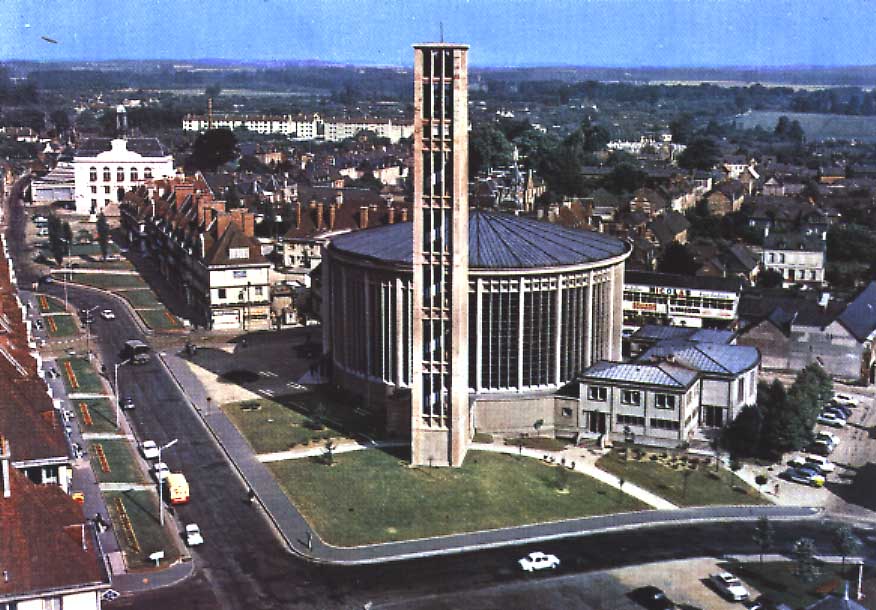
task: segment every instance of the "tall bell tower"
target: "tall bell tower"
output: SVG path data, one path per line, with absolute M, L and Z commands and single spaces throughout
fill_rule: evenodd
M 413 243 L 413 355 L 411 414 L 411 459 L 413 465 L 460 466 L 464 460 L 471 435 L 469 414 L 468 379 L 468 103 L 467 45 L 442 43 L 414 44 L 414 178 Z

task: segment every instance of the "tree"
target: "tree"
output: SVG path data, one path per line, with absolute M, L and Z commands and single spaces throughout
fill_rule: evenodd
M 221 85 L 217 84 L 211 84 L 205 88 L 205 96 L 209 98 L 215 98 L 219 96 L 222 90 Z
M 783 115 L 779 117 L 779 118 L 774 129 L 774 134 L 782 138 L 784 138 L 788 134 L 790 123 L 790 121 L 787 116 Z
M 98 216 L 97 227 L 98 240 L 101 252 L 103 258 L 106 259 L 108 252 L 110 233 L 110 228 L 107 220 L 104 214 L 102 213 Z
M 760 551 L 760 563 L 763 564 L 764 560 L 764 554 L 770 550 L 773 546 L 775 538 L 775 533 L 774 528 L 768 517 L 759 517 L 752 539 L 757 544 Z
M 814 540 L 810 538 L 801 538 L 794 543 L 792 549 L 792 556 L 795 562 L 794 575 L 803 582 L 813 582 L 820 572 L 817 559 L 815 557 L 817 551 Z
M 215 171 L 219 166 L 232 160 L 236 157 L 237 139 L 229 129 L 220 128 L 206 131 L 198 136 L 193 145 L 192 152 L 187 161 L 188 168 L 195 170 Z
M 637 190 L 645 185 L 647 178 L 646 174 L 633 166 L 626 163 L 622 163 L 615 166 L 612 170 L 603 180 L 603 186 L 608 190 L 615 193 L 630 192 Z
M 62 221 L 53 213 L 48 216 L 49 245 L 53 255 L 59 267 L 63 262 L 64 258 L 68 251 L 69 245 L 64 242 L 64 230 Z
M 225 197 L 226 210 L 229 210 L 242 207 L 242 204 L 237 192 L 236 186 L 232 185 L 226 188 L 224 197 Z
M 759 287 L 766 288 L 777 288 L 782 286 L 784 279 L 782 273 L 773 269 L 767 269 L 760 272 L 757 276 L 756 282 Z
M 513 152 L 513 145 L 508 140 L 505 135 L 494 123 L 477 123 L 471 131 L 469 139 L 469 167 L 470 175 L 474 176 L 483 171 L 502 165 L 508 165 L 512 162 Z
M 792 120 L 788 128 L 787 137 L 792 141 L 798 144 L 802 144 L 805 140 L 805 133 L 801 125 L 798 120 Z
M 534 422 L 533 427 L 535 429 L 537 436 L 540 432 L 541 427 L 542 428 L 544 424 L 544 420 L 543 419 L 539 419 Z
M 699 268 L 699 264 L 695 260 L 686 245 L 676 242 L 672 242 L 665 249 L 661 258 L 658 263 L 658 271 L 664 273 L 669 273 L 693 276 Z
M 686 169 L 695 169 L 710 170 L 717 164 L 719 152 L 716 143 L 710 138 L 698 137 L 691 142 L 683 152 L 679 154 L 677 161 L 679 166 Z
M 839 524 L 832 530 L 832 543 L 834 548 L 842 557 L 842 569 L 845 573 L 845 563 L 848 556 L 856 554 L 861 545 L 861 541 L 853 532 L 851 527 L 846 524 Z
M 70 122 L 68 114 L 63 110 L 55 110 L 50 115 L 50 119 L 58 133 L 68 130 L 70 127 Z
M 672 136 L 673 143 L 680 144 L 687 144 L 690 140 L 694 133 L 693 116 L 689 113 L 682 113 L 674 118 L 669 124 L 669 129 Z
M 561 464 L 556 466 L 557 469 L 556 474 L 556 480 L 557 490 L 562 492 L 568 490 L 568 480 L 569 478 L 567 470 L 564 465 Z
M 330 438 L 325 440 L 324 447 L 324 452 L 323 457 L 326 464 L 330 466 L 334 464 L 334 452 L 337 447 L 333 439 Z
M 721 437 L 722 442 L 733 456 L 754 456 L 760 454 L 763 419 L 762 411 L 756 406 L 750 405 L 743 408 L 724 430 Z
M 764 410 L 764 423 L 762 429 L 761 445 L 763 454 L 776 458 L 786 452 L 800 449 L 808 443 L 810 432 L 806 428 L 800 413 L 799 406 L 790 400 L 783 384 L 778 380 L 774 380 L 772 384 L 766 387 L 759 387 L 758 396 L 758 406 Z

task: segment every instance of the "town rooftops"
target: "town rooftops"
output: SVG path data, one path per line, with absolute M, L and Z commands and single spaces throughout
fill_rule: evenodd
M 627 271 L 625 275 L 625 285 L 655 286 L 702 290 L 721 292 L 730 292 L 738 294 L 741 290 L 741 279 L 735 278 L 705 277 L 642 271 Z
M 774 250 L 819 252 L 826 250 L 826 241 L 822 239 L 820 235 L 815 235 L 799 233 L 771 233 L 765 237 L 763 246 L 765 250 Z
M 163 157 L 168 154 L 165 149 L 157 138 L 128 138 L 123 140 L 127 150 L 135 152 L 144 157 Z M 76 153 L 76 157 L 95 157 L 101 153 L 108 152 L 113 149 L 113 138 L 89 138 L 80 145 Z
M 852 300 L 838 317 L 839 321 L 857 340 L 862 342 L 868 339 L 876 329 L 876 282 L 870 282 L 865 289 Z
M 483 210 L 470 210 L 469 215 L 469 263 L 472 268 L 502 268 L 515 269 L 578 265 L 613 258 L 629 252 L 629 247 L 625 242 L 610 236 L 592 231 L 571 229 L 545 222 L 502 213 Z M 333 240 L 331 247 L 342 252 L 386 262 L 412 264 L 413 232 L 412 223 L 402 223 L 341 235 Z
M 707 374 L 730 375 L 734 376 L 749 370 L 757 365 L 760 360 L 760 355 L 756 347 L 735 345 L 725 345 L 713 343 L 688 341 L 665 341 L 649 349 L 638 358 L 637 362 L 643 363 L 657 361 L 667 360 Z
M 647 324 L 642 326 L 630 337 L 630 341 L 645 341 L 658 342 L 668 340 L 685 340 L 693 342 L 705 342 L 723 344 L 729 344 L 733 339 L 735 335 L 733 331 L 726 330 L 697 328 L 668 325 Z
M 674 365 L 667 362 L 660 362 L 655 364 L 633 363 L 623 363 L 607 361 L 600 361 L 582 373 L 580 379 L 586 381 L 590 380 L 619 383 L 641 384 L 683 390 L 688 388 L 697 380 L 697 372 L 693 370 Z
M 4 578 L 0 579 L 0 603 L 36 597 L 42 594 L 68 591 L 109 588 L 110 580 L 97 548 L 91 526 L 85 523 L 81 507 L 57 486 L 36 484 L 14 469 L 10 468 L 10 497 L 6 498 L 0 489 L 0 557 L 3 563 Z

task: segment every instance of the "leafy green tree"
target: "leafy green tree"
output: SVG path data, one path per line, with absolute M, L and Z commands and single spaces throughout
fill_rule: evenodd
M 792 555 L 795 563 L 794 570 L 794 574 L 800 581 L 808 583 L 814 581 L 820 573 L 818 562 L 815 556 L 817 552 L 816 546 L 814 540 L 810 538 L 800 538 L 793 544 L 792 551 Z
M 595 124 L 588 120 L 584 120 L 578 128 L 567 136 L 563 142 L 563 146 L 568 154 L 581 161 L 593 153 L 604 148 L 610 140 L 610 136 L 607 130 L 602 126 Z
M 772 269 L 767 269 L 758 273 L 756 282 L 759 287 L 766 288 L 777 288 L 782 286 L 784 279 L 780 271 Z
M 59 266 L 62 264 L 68 250 L 68 245 L 64 241 L 64 229 L 62 221 L 53 213 L 48 215 L 49 245 L 54 258 Z
M 603 180 L 603 186 L 608 190 L 615 193 L 630 192 L 634 191 L 644 186 L 648 175 L 625 162 L 615 166 L 612 170 Z
M 861 541 L 853 532 L 851 527 L 846 524 L 839 524 L 832 530 L 832 543 L 834 548 L 842 557 L 842 569 L 845 573 L 845 563 L 848 556 L 856 554 L 862 545 Z
M 763 564 L 764 560 L 764 554 L 771 550 L 775 541 L 775 531 L 773 526 L 768 517 L 763 516 L 759 518 L 753 535 L 753 540 L 758 546 L 760 553 L 760 563 Z
M 222 128 L 206 131 L 198 136 L 194 142 L 192 152 L 187 161 L 188 169 L 195 170 L 215 171 L 221 165 L 235 159 L 237 152 L 237 140 L 235 136 L 230 130 Z
M 673 143 L 682 144 L 687 144 L 691 139 L 694 133 L 693 115 L 689 113 L 682 113 L 674 118 L 669 124 L 669 129 L 672 136 Z
M 698 137 L 691 141 L 685 150 L 678 156 L 677 161 L 679 166 L 686 169 L 695 169 L 710 170 L 718 163 L 718 148 L 714 141 L 710 138 Z
M 669 273 L 693 276 L 699 268 L 699 264 L 695 260 L 686 245 L 677 242 L 673 242 L 666 247 L 661 258 L 658 263 L 658 271 L 664 273 Z
M 97 225 L 97 235 L 102 257 L 106 259 L 109 247 L 110 229 L 108 222 L 105 215 L 102 213 L 98 216 Z
M 62 132 L 68 130 L 71 126 L 68 114 L 63 110 L 55 110 L 50 115 L 50 119 L 57 131 Z
M 763 412 L 756 406 L 750 405 L 743 408 L 724 430 L 721 439 L 723 444 L 734 456 L 754 456 L 760 453 L 763 422 Z
M 324 460 L 327 465 L 334 465 L 334 453 L 337 448 L 337 446 L 333 439 L 330 438 L 325 440 L 324 447 L 324 455 L 323 453 Z
M 502 131 L 493 123 L 478 123 L 472 128 L 469 138 L 469 167 L 470 175 L 474 176 L 483 171 L 502 165 L 508 165 L 512 162 L 513 146 Z

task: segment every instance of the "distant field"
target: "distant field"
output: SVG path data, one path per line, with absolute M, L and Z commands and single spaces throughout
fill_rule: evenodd
M 782 112 L 774 111 L 750 111 L 734 118 L 737 126 L 750 129 L 759 126 L 764 129 L 773 130 L 779 118 L 784 115 L 790 120 L 798 120 L 808 140 L 842 139 L 843 140 L 876 141 L 876 117 L 862 116 L 850 116 L 830 114 Z

